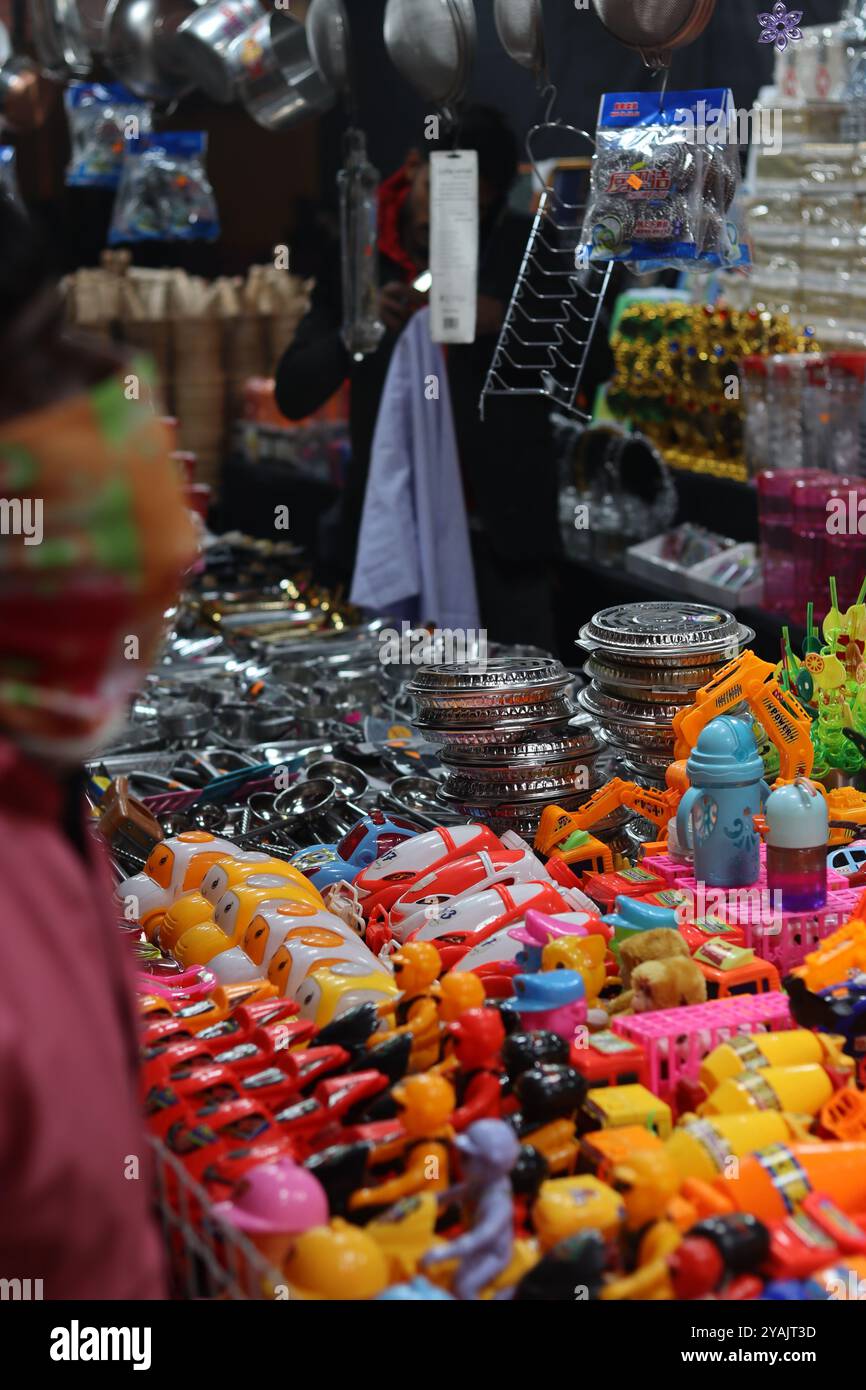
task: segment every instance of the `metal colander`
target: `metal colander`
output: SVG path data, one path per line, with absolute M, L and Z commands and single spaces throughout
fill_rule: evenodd
M 717 0 L 593 0 L 594 7 L 602 22 L 611 34 L 621 42 L 639 51 L 647 65 L 653 67 L 665 67 L 669 65 L 672 50 L 692 42 L 704 31 L 713 14 Z

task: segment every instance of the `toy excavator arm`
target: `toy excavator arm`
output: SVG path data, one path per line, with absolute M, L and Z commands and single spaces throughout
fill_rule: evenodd
M 577 831 L 587 832 L 600 821 L 623 805 L 633 810 L 659 827 L 664 827 L 676 809 L 680 793 L 673 792 L 661 793 L 646 789 L 632 782 L 614 778 L 597 791 L 578 811 L 550 816 L 544 812 L 535 841 L 535 847 L 546 855 Z
M 622 804 L 621 789 L 634 786 L 616 777 L 597 791 L 588 801 L 575 812 L 566 812 L 560 807 L 553 806 L 546 808 L 541 818 L 534 842 L 534 847 L 547 856 L 566 839 L 578 832 L 586 832 L 595 824 Z
M 784 691 L 776 679 L 773 667 L 748 651 L 721 669 L 707 685 L 697 692 L 694 704 L 676 715 L 673 722 L 675 737 L 675 758 L 687 758 L 704 727 L 715 717 L 729 713 L 744 701 L 780 753 L 780 781 L 792 781 L 797 775 L 810 776 L 814 760 L 814 751 L 811 741 L 811 720 L 792 695 Z

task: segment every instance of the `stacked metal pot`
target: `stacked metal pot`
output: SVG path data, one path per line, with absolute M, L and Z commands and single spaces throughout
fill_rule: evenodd
M 596 721 L 602 741 L 617 755 L 624 775 L 660 785 L 675 750 L 672 721 L 680 709 L 693 703 L 696 692 L 708 683 L 720 668 L 736 657 L 754 637 L 754 632 L 723 609 L 685 602 L 654 602 L 619 605 L 599 612 L 581 631 L 578 645 L 589 654 L 584 669 L 590 683 L 578 696 L 580 707 Z
M 576 713 L 570 692 L 573 676 L 553 657 L 502 656 L 489 659 L 483 667 L 473 664 L 432 665 L 420 669 L 406 687 L 416 704 L 414 727 L 429 739 L 442 745 L 438 754 L 447 773 L 440 794 L 443 803 L 466 817 L 487 823 L 499 833 L 510 830 L 528 837 L 534 834 L 544 807 L 553 803 L 575 810 L 606 780 L 607 770 L 597 762 L 603 750 L 589 715 Z

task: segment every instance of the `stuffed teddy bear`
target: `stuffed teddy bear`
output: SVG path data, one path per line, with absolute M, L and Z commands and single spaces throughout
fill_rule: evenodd
M 623 942 L 619 948 L 620 972 L 623 988 L 630 989 L 632 972 L 640 965 L 648 961 L 676 957 L 688 958 L 690 953 L 684 939 L 678 931 L 668 928 L 657 928 L 646 931 L 636 932 Z
M 611 1013 L 621 1013 L 633 1009 L 634 973 L 646 964 L 675 961 L 690 962 L 690 957 L 687 945 L 678 931 L 667 928 L 658 928 L 635 933 L 621 944 L 619 950 L 620 974 L 624 992 L 607 1006 Z
M 707 1002 L 706 980 L 697 963 L 690 958 L 675 956 L 667 959 L 647 961 L 636 968 L 631 975 L 631 1010 L 635 1013 L 669 1009 L 687 1005 Z

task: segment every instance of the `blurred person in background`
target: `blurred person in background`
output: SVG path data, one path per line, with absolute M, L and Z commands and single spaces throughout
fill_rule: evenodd
M 463 113 L 453 145 L 478 152 L 480 233 L 476 340 L 471 344 L 447 347 L 448 373 L 459 455 L 470 522 L 473 557 L 482 623 L 492 641 L 526 642 L 553 649 L 551 559 L 558 546 L 556 510 L 557 481 L 548 403 L 530 398 L 488 400 L 483 424 L 478 403 L 531 230 L 532 218 L 509 208 L 508 198 L 518 170 L 518 142 L 500 112 L 488 107 L 470 107 Z M 283 414 L 296 421 L 318 410 L 349 378 L 351 385 L 350 428 L 352 455 L 347 478 L 334 516 L 328 518 L 321 537 L 321 557 L 333 577 L 349 582 L 353 570 L 374 432 L 390 360 L 398 337 L 414 313 L 429 301 L 412 284 L 429 266 L 430 206 L 430 166 L 425 153 L 411 150 L 401 167 L 379 186 L 380 317 L 387 331 L 377 351 L 357 363 L 343 344 L 339 246 L 333 248 L 329 271 L 316 284 L 310 309 L 276 371 L 276 399 Z
M 108 873 L 88 829 L 82 766 L 123 722 L 129 694 L 147 670 L 182 573 L 194 559 L 194 537 L 160 422 L 136 390 L 128 368 L 102 344 L 66 335 L 60 299 L 30 226 L 9 202 L 0 198 L 0 722 L 0 928 L 4 937 L 0 995 L 0 1278 L 41 1280 L 45 1299 L 153 1299 L 165 1296 L 162 1251 L 153 1213 L 148 1151 L 138 1100 L 137 1039 L 131 956 L 117 926 Z

